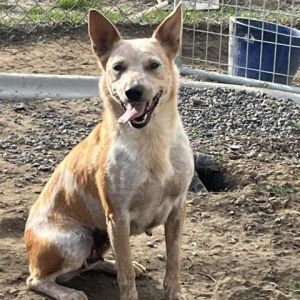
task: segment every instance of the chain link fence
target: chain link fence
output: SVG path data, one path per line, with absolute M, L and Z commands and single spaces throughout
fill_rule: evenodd
M 244 77 L 276 83 L 300 85 L 300 30 L 300 4 L 300 0 L 190 0 L 183 1 L 185 9 L 184 14 L 184 21 L 183 44 L 181 54 L 181 65 L 206 71 Z M 157 24 L 164 18 L 178 1 L 160 1 L 138 0 L 129 1 L 75 0 L 0 0 L 0 32 L 3 37 L 12 41 L 18 36 L 15 32 L 21 33 L 25 40 L 42 30 L 51 36 L 51 31 L 58 30 L 62 28 L 64 32 L 80 27 L 86 27 L 86 18 L 88 9 L 92 7 L 100 10 L 116 24 L 125 24 L 134 28 L 141 25 L 150 26 Z
M 62 25 L 77 26 L 86 24 L 87 18 L 87 13 L 89 8 L 95 8 L 100 10 L 110 19 L 115 23 L 148 24 L 154 24 L 159 22 L 166 14 L 164 8 L 171 7 L 169 1 L 154 1 L 140 0 L 126 1 L 122 0 L 116 1 L 92 0 L 4 0 L 0 0 L 0 31 L 11 32 L 15 30 L 21 30 L 27 34 L 34 32 L 43 27 L 56 28 Z

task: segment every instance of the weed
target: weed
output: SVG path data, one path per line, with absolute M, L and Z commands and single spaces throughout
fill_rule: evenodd
M 66 10 L 86 10 L 87 8 L 94 7 L 95 3 L 95 1 L 93 0 L 58 0 L 58 6 Z
M 73 25 L 74 24 L 82 24 L 86 22 L 86 15 L 89 8 L 96 8 L 102 10 L 109 19 L 115 23 L 125 23 L 127 22 L 152 25 L 158 23 L 168 15 L 169 11 L 156 10 L 146 14 L 135 16 L 133 13 L 128 15 L 118 10 L 111 10 L 105 11 L 101 5 L 101 1 L 91 0 L 57 0 L 55 7 L 42 7 L 39 5 L 35 5 L 27 10 L 24 15 L 15 14 L 8 17 L 6 13 L 7 6 L 0 5 L 0 31 L 10 30 L 19 26 L 31 24 L 37 25 L 40 24 L 52 24 L 61 23 Z M 259 19 L 272 22 L 278 22 L 282 24 L 289 24 L 291 17 L 284 11 L 263 11 L 256 8 L 249 10 L 245 9 L 237 12 L 235 7 L 225 4 L 220 9 L 216 10 L 197 11 L 187 10 L 184 13 L 185 26 L 196 25 L 202 23 L 221 25 L 227 26 L 230 18 L 236 16 L 248 18 Z M 293 16 L 293 22 L 300 22 L 300 14 Z
M 296 283 L 294 287 L 290 289 L 290 290 L 296 294 L 299 294 L 300 296 L 300 282 L 299 282 L 297 283 Z
M 285 197 L 293 193 L 295 191 L 291 188 L 282 186 L 275 184 L 271 184 L 273 185 L 268 185 L 267 188 L 270 193 L 276 196 L 283 197 Z

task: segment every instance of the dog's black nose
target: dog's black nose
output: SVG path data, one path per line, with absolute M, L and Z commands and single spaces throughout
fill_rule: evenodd
M 136 101 L 140 101 L 142 97 L 144 91 L 144 87 L 141 85 L 136 85 L 125 91 L 126 97 L 127 95 L 128 100 L 135 102 Z

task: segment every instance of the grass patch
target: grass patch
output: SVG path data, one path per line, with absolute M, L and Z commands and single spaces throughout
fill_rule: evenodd
M 156 10 L 158 11 L 153 11 L 145 15 L 141 15 L 140 17 L 136 18 L 133 17 L 134 22 L 138 23 L 147 24 L 156 24 L 163 20 L 170 12 L 168 11 L 162 11 Z
M 281 186 L 276 184 L 267 184 L 265 188 L 269 191 L 272 195 L 282 197 L 286 197 L 295 192 L 294 191 L 292 188 L 288 187 Z
M 291 288 L 291 290 L 292 292 L 296 294 L 300 295 L 300 282 L 298 282 L 298 284 L 297 282 L 293 288 Z
M 0 10 L 4 10 L 2 11 L 11 9 L 15 6 L 12 4 L 4 3 L 0 3 Z
M 94 7 L 95 5 L 95 1 L 93 0 L 58 0 L 58 2 L 57 2 L 59 7 L 66 10 L 86 10 L 87 8 Z
M 184 24 L 194 24 L 201 23 L 205 22 L 215 24 L 229 23 L 230 18 L 235 16 L 245 18 L 257 19 L 261 20 L 289 25 L 292 16 L 286 14 L 284 11 L 272 11 L 263 13 L 260 7 L 260 11 L 259 9 L 236 11 L 235 8 L 224 6 L 222 9 L 209 11 L 205 10 L 194 11 L 192 10 L 184 11 Z M 163 20 L 169 13 L 168 11 L 164 11 L 156 10 L 158 11 L 153 11 L 146 15 L 141 16 L 138 18 L 133 18 L 133 20 L 138 22 L 150 24 L 155 24 Z M 293 16 L 293 22 L 300 22 L 300 14 L 298 14 Z
M 89 8 L 97 8 L 101 10 L 101 4 L 95 0 L 57 0 L 56 7 L 43 7 L 36 5 L 27 10 L 26 15 L 13 14 L 8 18 L 5 13 L 8 7 L 4 6 L 0 6 L 0 30 L 4 31 L 8 28 L 13 29 L 19 26 L 45 24 L 53 25 L 58 24 L 82 24 L 86 23 L 86 15 Z M 184 21 L 186 26 L 193 24 L 197 25 L 205 23 L 219 25 L 228 25 L 230 18 L 234 16 L 257 19 L 273 22 L 278 22 L 282 24 L 290 25 L 290 16 L 286 15 L 284 11 L 265 12 L 265 15 L 257 9 L 237 11 L 233 7 L 227 6 L 223 6 L 220 10 L 200 11 L 184 11 Z M 129 15 L 117 10 L 110 10 L 106 11 L 102 9 L 105 15 L 114 23 L 127 23 L 146 24 L 150 25 L 157 24 L 163 20 L 169 13 L 169 11 L 162 11 L 158 10 L 142 15 L 137 16 L 133 13 Z M 300 13 L 293 17 L 293 23 L 300 22 Z
M 231 17 L 238 17 L 256 19 L 272 22 L 278 22 L 284 24 L 288 24 L 290 21 L 290 16 L 284 13 L 284 11 L 280 12 L 280 11 L 267 12 L 263 13 L 262 11 L 254 10 L 256 9 L 251 10 L 247 10 L 237 11 L 233 8 L 229 7 L 225 7 L 221 10 L 201 11 L 185 11 L 184 15 L 184 19 L 185 23 L 191 23 L 204 22 L 218 24 L 224 23 L 228 23 Z M 293 21 L 300 21 L 300 15 L 298 14 L 294 16 Z
M 27 24 L 52 24 L 61 23 L 73 25 L 82 23 L 85 19 L 85 15 L 81 12 L 77 11 L 71 11 L 67 14 L 63 11 L 59 9 L 53 9 L 49 11 L 45 11 L 42 9 L 38 8 L 34 9 L 33 8 L 27 13 L 25 19 L 21 20 Z
M 105 15 L 108 19 L 114 23 L 123 23 L 128 22 L 128 17 L 127 19 L 126 15 L 120 13 L 120 12 L 113 11 L 109 11 L 105 13 Z

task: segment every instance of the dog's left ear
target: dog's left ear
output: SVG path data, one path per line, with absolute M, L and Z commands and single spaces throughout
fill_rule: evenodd
M 116 28 L 106 17 L 96 10 L 90 9 L 88 17 L 88 28 L 89 34 L 95 54 L 99 57 L 101 63 L 104 68 L 108 58 L 112 50 L 115 43 L 121 40 L 121 36 Z
M 168 57 L 174 59 L 179 49 L 181 43 L 182 25 L 182 5 L 183 4 L 179 3 L 172 13 L 161 23 L 152 36 L 159 41 L 165 50 Z

